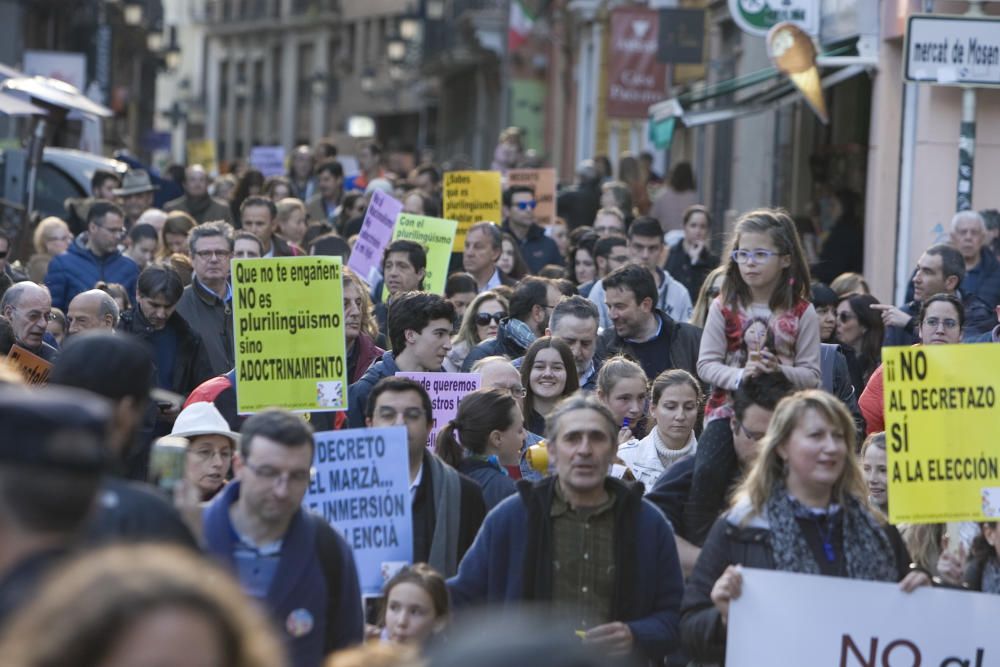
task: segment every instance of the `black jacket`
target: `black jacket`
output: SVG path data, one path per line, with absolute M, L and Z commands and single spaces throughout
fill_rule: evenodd
M 428 562 L 436 523 L 434 503 L 434 491 L 431 479 L 430 466 L 426 462 L 429 457 L 434 455 L 425 450 L 423 474 L 412 504 L 413 544 L 413 562 Z M 458 543 L 456 563 L 460 562 L 473 542 L 486 515 L 486 507 L 480 486 L 467 476 L 459 473 L 460 487 L 460 513 Z
M 193 330 L 179 313 L 175 311 L 167 321 L 166 327 L 172 328 L 177 336 L 177 353 L 175 366 L 173 370 L 170 390 L 185 397 L 202 382 L 214 376 L 207 352 L 200 336 Z M 152 345 L 151 339 L 154 329 L 147 321 L 138 307 L 122 313 L 118 327 L 118 331 L 134 335 Z
M 676 321 L 658 308 L 655 312 L 663 321 L 663 326 L 667 328 L 668 350 L 671 367 L 685 370 L 698 378 L 697 367 L 702 330 L 696 326 Z M 600 339 L 606 358 L 619 354 L 623 354 L 633 359 L 639 360 L 633 350 L 633 345 L 619 336 L 613 327 L 608 327 L 602 334 Z
M 682 239 L 671 247 L 665 269 L 674 279 L 682 283 L 688 290 L 692 303 L 697 301 L 699 291 L 708 274 L 719 265 L 719 258 L 711 253 L 707 247 L 703 248 L 696 261 L 692 261 L 690 256 L 684 249 Z
M 177 306 L 177 311 L 187 323 L 201 338 L 206 350 L 213 375 L 221 375 L 234 367 L 235 361 L 232 303 L 219 297 L 207 288 L 195 277 L 190 285 L 186 287 Z
M 754 520 L 742 526 L 731 512 L 717 519 L 711 530 L 686 585 L 681 612 L 681 639 L 684 650 L 693 660 L 692 665 L 722 665 L 725 660 L 726 627 L 722 622 L 720 614 L 711 599 L 712 588 L 728 566 L 738 564 L 745 567 L 774 570 L 775 566 L 769 530 L 766 526 L 758 526 Z M 909 572 L 910 559 L 898 531 L 888 523 L 883 527 L 893 549 L 899 580 Z

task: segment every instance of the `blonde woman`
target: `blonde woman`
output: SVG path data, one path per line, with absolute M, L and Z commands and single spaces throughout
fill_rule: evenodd
M 740 566 L 877 581 L 897 581 L 905 592 L 931 583 L 926 571 L 911 568 L 909 555 L 898 533 L 868 502 L 868 490 L 855 456 L 854 427 L 850 414 L 839 399 L 821 390 L 804 390 L 780 401 L 761 444 L 761 454 L 735 496 L 731 510 L 717 520 L 707 538 L 687 586 L 682 606 L 681 635 L 686 654 L 697 663 L 724 663 L 729 602 L 741 596 L 742 578 Z
M 704 328 L 707 317 L 710 304 L 721 292 L 726 270 L 725 265 L 721 265 L 709 272 L 702 284 L 699 290 L 689 323 L 700 328 Z
M 386 351 L 377 344 L 379 335 L 367 284 L 351 270 L 344 266 L 343 273 L 344 322 L 349 382 L 353 383 L 359 380 L 371 364 Z
M 67 224 L 60 218 L 53 216 L 45 217 L 34 230 L 33 241 L 35 253 L 51 257 L 59 255 L 66 251 L 74 238 Z
M 443 366 L 447 372 L 460 372 L 466 358 L 471 350 L 483 341 L 496 336 L 500 322 L 509 313 L 509 304 L 507 299 L 493 291 L 486 291 L 477 295 L 466 309 L 458 332 L 452 339 L 452 348 L 444 359 Z

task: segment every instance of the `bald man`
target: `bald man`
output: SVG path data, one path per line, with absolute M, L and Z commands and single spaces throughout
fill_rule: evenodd
M 520 372 L 505 356 L 491 356 L 478 360 L 470 370 L 481 375 L 481 389 L 495 388 L 509 391 L 523 411 L 526 392 L 521 382 Z M 525 454 L 529 447 L 542 441 L 542 437 L 525 429 L 525 440 L 521 450 L 519 465 L 505 465 L 509 475 L 515 479 L 525 478 L 534 481 L 541 479 L 542 475 L 533 469 L 527 461 Z
M 94 289 L 78 294 L 70 303 L 66 314 L 68 327 L 66 335 L 73 335 L 93 329 L 106 330 L 113 332 L 118 323 L 120 313 L 116 300 L 103 290 Z
M 48 361 L 53 361 L 57 355 L 57 350 L 42 340 L 52 315 L 52 304 L 49 289 L 30 282 L 21 282 L 15 284 L 6 291 L 0 301 L 0 314 L 8 319 L 12 326 L 16 344 L 24 348 Z

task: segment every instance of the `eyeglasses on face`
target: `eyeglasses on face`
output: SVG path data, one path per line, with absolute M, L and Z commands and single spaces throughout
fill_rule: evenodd
M 489 313 L 481 312 L 475 316 L 475 323 L 480 326 L 486 326 L 492 321 L 499 324 L 504 317 L 506 317 L 506 313 L 502 312 Z
M 939 326 L 943 326 L 945 330 L 953 330 L 959 326 L 959 322 L 954 319 L 950 318 L 928 317 L 924 319 L 924 325 L 935 331 Z
M 259 477 L 261 480 L 275 484 L 283 482 L 289 485 L 305 485 L 310 479 L 312 471 L 304 470 L 282 471 L 276 468 L 265 465 L 255 465 L 248 462 L 244 465 L 253 472 L 255 476 Z
M 533 199 L 528 201 L 524 201 L 516 202 L 516 206 L 519 210 L 523 211 L 528 210 L 534 210 L 536 207 L 536 203 Z
M 748 263 L 752 260 L 754 264 L 764 264 L 769 262 L 772 257 L 784 255 L 781 253 L 765 249 L 759 249 L 749 250 L 739 249 L 733 251 L 731 256 L 734 262 L 738 264 L 744 264 Z
M 844 311 L 839 313 L 838 313 L 837 317 L 838 321 L 845 324 L 857 318 L 853 313 L 851 313 Z
M 227 250 L 202 250 L 194 253 L 199 259 L 208 260 L 217 257 L 221 259 L 227 259 L 233 254 Z
M 127 231 L 124 226 L 116 228 L 107 227 L 102 225 L 98 225 L 99 228 L 104 230 L 116 237 L 120 237 L 124 235 Z

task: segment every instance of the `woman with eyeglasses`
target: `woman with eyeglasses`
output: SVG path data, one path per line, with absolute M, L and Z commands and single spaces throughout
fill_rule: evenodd
M 957 344 L 962 342 L 962 330 L 965 324 L 965 310 L 961 300 L 952 294 L 940 293 L 930 297 L 923 303 L 918 318 L 918 333 L 922 344 Z M 883 386 L 883 366 L 879 365 L 872 374 L 858 401 L 859 407 L 866 423 L 866 435 L 885 430 L 884 419 Z
M 493 291 L 487 291 L 477 295 L 466 309 L 458 333 L 454 336 L 452 348 L 443 361 L 443 368 L 449 372 L 460 372 L 466 358 L 471 350 L 482 341 L 495 337 L 501 320 L 507 317 L 509 304 L 507 299 Z
M 545 336 L 535 340 L 526 351 L 520 368 L 522 385 L 527 389 L 523 404 L 524 408 L 525 428 L 532 433 L 545 437 L 546 418 L 563 398 L 568 397 L 579 389 L 578 375 L 572 352 L 564 342 L 550 336 Z
M 881 362 L 881 350 L 884 334 L 884 324 L 880 313 L 870 307 L 880 302 L 872 295 L 856 294 L 841 299 L 837 307 L 836 337 L 842 348 L 846 348 L 848 365 L 854 387 L 862 387 L 866 385 L 872 374 Z
M 778 405 L 762 442 L 760 455 L 736 493 L 730 510 L 714 523 L 686 586 L 681 612 L 681 640 L 687 655 L 698 664 L 725 662 L 727 624 L 731 601 L 740 598 L 742 585 L 741 567 L 896 583 L 904 593 L 932 583 L 926 571 L 910 568 L 910 557 L 897 530 L 869 505 L 867 488 L 854 455 L 855 439 L 852 417 L 839 399 L 821 390 L 805 390 L 783 399 Z

